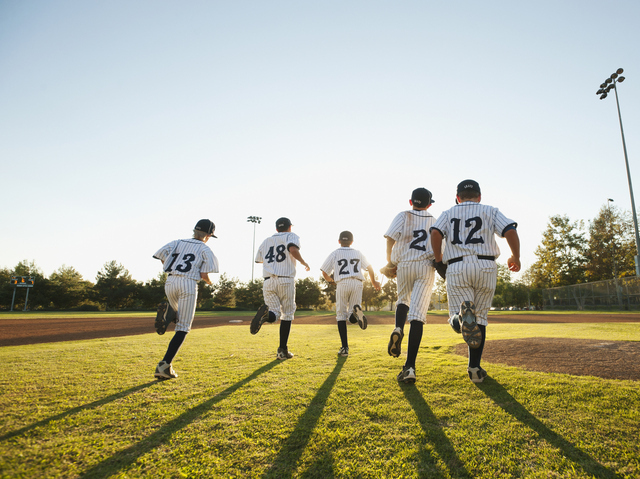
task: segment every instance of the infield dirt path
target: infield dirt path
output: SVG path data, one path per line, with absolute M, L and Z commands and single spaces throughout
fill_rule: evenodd
M 483 361 L 523 367 L 528 370 L 597 376 L 610 379 L 640 380 L 640 342 L 583 340 L 560 338 L 525 338 L 510 340 L 487 340 L 483 355 Z M 0 347 L 77 340 L 127 336 L 153 333 L 155 313 L 150 313 L 148 317 L 56 318 L 3 319 L 0 323 Z M 503 323 L 528 324 L 535 323 L 588 323 L 627 322 L 640 323 L 640 313 L 618 314 L 583 314 L 525 315 L 509 315 L 489 316 L 490 324 Z M 245 316 L 196 316 L 193 325 L 193 329 L 230 325 L 248 328 L 253 314 Z M 301 311 L 295 320 L 296 324 L 335 324 L 335 316 L 331 314 L 316 316 L 306 316 Z M 371 316 L 368 324 L 384 324 L 393 325 L 392 317 Z M 428 324 L 446 324 L 447 319 L 443 316 L 428 316 Z M 460 337 L 461 344 L 456 345 L 455 352 L 466 357 L 468 349 Z

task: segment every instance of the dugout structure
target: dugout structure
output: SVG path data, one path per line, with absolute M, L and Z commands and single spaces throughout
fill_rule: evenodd
M 543 292 L 544 310 L 610 310 L 614 309 L 634 311 L 640 310 L 640 278 L 634 277 L 623 278 L 544 289 Z
M 13 311 L 14 307 L 16 292 L 18 288 L 26 288 L 26 296 L 23 311 L 27 311 L 29 289 L 34 286 L 34 278 L 30 276 L 12 276 L 10 279 L 10 283 L 14 288 L 11 306 L 11 311 Z

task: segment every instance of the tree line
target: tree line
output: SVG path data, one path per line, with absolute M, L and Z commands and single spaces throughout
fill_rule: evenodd
M 493 307 L 542 307 L 542 289 L 630 276 L 635 276 L 635 263 L 636 245 L 632 218 L 630 212 L 624 212 L 607 204 L 602 207 L 596 217 L 585 226 L 584 221 L 573 221 L 566 215 L 551 216 L 535 253 L 537 260 L 522 275 L 519 280 L 513 281 L 506 265 L 498 264 L 498 277 Z M 97 274 L 95 283 L 86 280 L 72 267 L 63 265 L 46 278 L 35 262 L 21 261 L 14 269 L 0 268 L 0 309 L 10 310 L 14 289 L 10 284 L 10 276 L 30 276 L 35 278 L 35 286 L 29 290 L 28 307 L 32 310 L 152 310 L 165 299 L 164 286 L 167 277 L 163 274 L 146 282 L 135 281 L 124 266 L 115 261 L 107 262 Z M 261 278 L 252 281 L 242 282 L 223 273 L 212 286 L 199 282 L 198 308 L 206 310 L 226 309 L 255 310 L 263 303 Z M 299 309 L 333 309 L 335 301 L 335 285 L 320 279 L 306 278 L 296 280 L 296 301 Z M 384 283 L 382 291 L 376 292 L 369 281 L 365 282 L 363 294 L 363 310 L 374 310 L 389 306 L 393 309 L 397 296 L 396 282 L 392 280 Z M 438 277 L 431 300 L 446 303 L 446 283 Z M 25 297 L 24 288 L 18 288 L 15 298 L 14 310 L 23 310 Z
M 166 301 L 164 289 L 167 274 L 163 273 L 146 282 L 135 281 L 124 266 L 115 261 L 107 262 L 97 274 L 95 283 L 83 279 L 82 275 L 72 267 L 64 265 L 47 277 L 33 261 L 21 261 L 14 269 L 0 268 L 0 309 L 9 311 L 15 293 L 14 310 L 23 310 L 26 297 L 25 288 L 15 288 L 10 283 L 11 276 L 29 276 L 34 278 L 34 287 L 30 288 L 27 305 L 29 310 L 68 310 L 89 311 L 112 310 L 154 310 L 160 302 Z M 202 281 L 198 283 L 198 308 L 202 310 L 257 310 L 263 303 L 262 278 L 246 282 L 242 282 L 223 273 L 213 285 L 208 285 Z M 335 302 L 335 284 L 329 284 L 323 279 L 304 278 L 296 280 L 296 301 L 298 309 L 332 309 Z M 393 306 L 396 296 L 396 281 L 388 281 L 380 292 L 375 291 L 370 282 L 364 282 L 363 309 L 379 309 L 387 305 Z

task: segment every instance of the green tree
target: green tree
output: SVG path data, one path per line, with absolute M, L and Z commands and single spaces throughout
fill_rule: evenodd
M 109 262 L 105 263 L 102 270 L 97 273 L 96 282 L 94 289 L 96 299 L 105 304 L 105 309 L 110 310 L 129 308 L 134 306 L 139 286 L 137 282 L 132 277 L 128 270 L 114 260 Z
M 49 279 L 52 293 L 51 304 L 56 309 L 69 309 L 78 307 L 89 298 L 94 285 L 89 281 L 84 280 L 81 274 L 72 267 L 64 265 L 52 273 Z
M 264 303 L 263 288 L 263 279 L 261 278 L 243 283 L 238 283 L 236 290 L 236 307 L 245 309 L 256 310 Z
M 224 272 L 212 287 L 213 299 L 213 307 L 235 308 L 236 304 L 236 291 L 239 281 L 237 278 L 229 278 Z
M 13 275 L 13 271 L 3 267 L 0 271 L 0 309 L 4 309 L 9 310 L 11 306 L 12 296 L 13 298 L 14 287 L 10 284 L 10 280 Z
M 397 283 L 395 277 L 394 279 L 388 280 L 382 285 L 381 292 L 381 297 L 383 301 L 388 303 L 392 312 L 394 309 L 394 304 L 397 300 Z
M 138 295 L 138 299 L 141 305 L 145 309 L 155 309 L 159 303 L 165 302 L 167 301 L 164 288 L 167 277 L 167 272 L 160 272 L 157 277 L 146 282 L 139 288 Z
M 605 205 L 600 210 L 596 218 L 590 222 L 588 248 L 586 254 L 586 276 L 589 281 L 609 280 L 615 277 L 635 276 L 635 264 L 634 257 L 636 250 L 633 221 L 630 213 L 621 213 L 618 208 Z
M 25 260 L 18 263 L 15 268 L 12 275 L 17 276 L 28 276 L 34 278 L 34 286 L 29 289 L 27 308 L 31 310 L 50 308 L 51 306 L 53 294 L 50 282 L 44 275 L 41 269 L 36 265 L 34 261 L 29 261 Z M 23 309 L 25 301 L 27 297 L 26 292 L 27 288 L 18 288 L 15 301 L 14 309 Z
M 324 301 L 323 295 L 319 283 L 312 278 L 304 278 L 295 281 L 296 303 L 300 309 L 311 309 L 320 306 Z
M 567 216 L 556 215 L 550 218 L 541 243 L 534 252 L 538 259 L 531 267 L 530 273 L 534 286 L 545 288 L 568 285 L 585 282 L 586 278 L 585 271 L 587 240 L 585 236 L 583 221 L 572 222 Z
M 364 310 L 378 310 L 384 305 L 386 301 L 382 292 L 383 291 L 376 291 L 373 286 L 373 285 L 369 280 L 363 282 L 363 291 L 362 300 L 363 304 L 362 306 Z

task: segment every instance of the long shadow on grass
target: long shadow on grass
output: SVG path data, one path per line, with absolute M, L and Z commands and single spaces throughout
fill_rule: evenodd
M 418 389 L 412 386 L 401 386 L 406 398 L 414 410 L 422 428 L 426 435 L 426 443 L 431 444 L 433 448 L 441 460 L 445 463 L 449 470 L 451 477 L 466 478 L 472 478 L 462 462 L 458 457 L 456 451 L 443 430 L 438 419 L 434 414 L 426 402 Z M 420 464 L 417 466 L 421 477 L 437 478 L 450 476 L 438 470 L 437 458 L 424 447 L 422 447 L 419 453 Z
M 594 459 L 545 425 L 518 402 L 509 393 L 501 384 L 491 378 L 486 378 L 483 383 L 475 384 L 481 390 L 500 407 L 506 412 L 510 414 L 516 419 L 533 430 L 542 438 L 559 449 L 565 457 L 572 461 L 574 465 L 581 468 L 587 473 L 595 477 L 606 478 L 613 478 L 618 477 L 616 473 L 605 467 L 599 463 Z
M 15 431 L 10 432 L 0 436 L 0 442 L 25 433 L 39 427 L 44 426 L 53 421 L 59 420 L 64 418 L 84 411 L 93 409 L 101 406 L 129 395 L 146 388 L 158 382 L 159 381 L 155 380 L 117 393 L 99 400 L 73 408 L 57 415 L 44 419 Z
M 321 415 L 339 374 L 347 358 L 339 357 L 336 365 L 325 381 L 320 387 L 316 395 L 311 401 L 308 408 L 298 421 L 295 428 L 282 447 L 270 468 L 264 473 L 263 477 L 283 479 L 292 477 L 296 469 L 296 465 L 307 445 L 311 435 Z M 331 467 L 316 462 L 315 469 L 316 477 L 332 477 Z
M 205 413 L 209 411 L 213 405 L 225 399 L 237 390 L 271 369 L 282 361 L 274 360 L 258 369 L 246 378 L 239 381 L 214 396 L 208 400 L 180 415 L 143 440 L 117 453 L 86 471 L 80 477 L 84 478 L 105 477 L 111 476 L 131 465 L 141 456 L 153 450 L 159 446 L 169 441 L 170 437 L 178 431 L 184 428 L 199 418 Z

